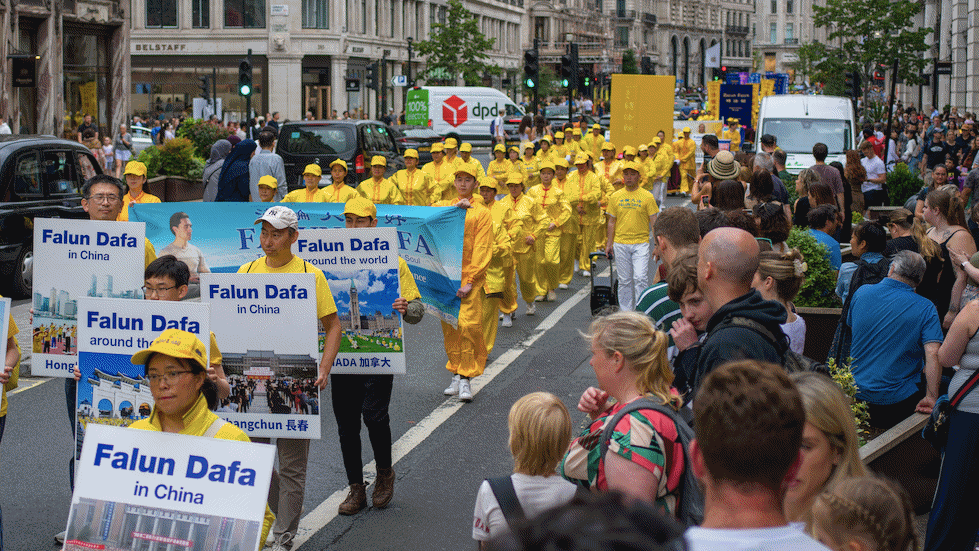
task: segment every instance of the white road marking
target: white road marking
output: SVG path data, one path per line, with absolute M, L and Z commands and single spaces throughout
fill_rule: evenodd
M 509 349 L 488 366 L 482 375 L 472 380 L 472 391 L 475 396 L 481 389 L 491 383 L 496 376 L 515 361 L 547 331 L 554 327 L 573 307 L 590 294 L 590 287 L 587 286 L 565 300 L 535 328 L 533 333 L 520 343 Z M 410 428 L 392 445 L 392 460 L 394 465 L 419 445 L 456 412 L 467 405 L 453 397 L 446 400 L 425 418 Z M 301 520 L 293 542 L 293 549 L 297 550 L 317 532 L 324 527 L 336 517 L 339 504 L 345 499 L 348 489 L 344 488 L 335 492 L 305 516 Z M 371 461 L 365 468 L 365 482 L 369 484 L 376 475 L 375 462 Z

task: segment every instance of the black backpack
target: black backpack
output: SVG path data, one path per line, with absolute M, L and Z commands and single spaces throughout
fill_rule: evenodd
M 605 425 L 600 442 L 601 459 L 604 461 L 614 429 L 622 418 L 635 411 L 646 409 L 658 412 L 669 418 L 677 426 L 678 442 L 683 448 L 684 468 L 679 487 L 679 497 L 677 501 L 677 509 L 675 513 L 678 520 L 686 526 L 695 526 L 700 524 L 704 517 L 704 501 L 703 494 L 691 467 L 689 448 L 690 441 L 695 437 L 693 430 L 687 422 L 681 418 L 679 413 L 667 406 L 655 402 L 647 398 L 639 398 L 626 405 L 614 415 L 610 422 Z
M 846 322 L 851 305 L 852 299 L 857 289 L 864 285 L 880 283 L 887 275 L 890 263 L 889 258 L 884 258 L 876 263 L 872 264 L 861 259 L 857 261 L 857 267 L 851 278 L 847 296 L 842 308 L 840 320 L 835 332 L 828 357 L 834 358 L 837 366 L 843 365 L 849 358 L 852 341 L 852 329 Z
M 759 334 L 772 344 L 782 358 L 782 365 L 788 373 L 811 371 L 819 372 L 828 375 L 829 371 L 827 365 L 807 357 L 791 350 L 784 336 L 780 339 L 761 323 L 745 317 L 734 316 L 724 320 L 713 329 L 712 333 L 726 327 L 741 327 L 750 329 Z

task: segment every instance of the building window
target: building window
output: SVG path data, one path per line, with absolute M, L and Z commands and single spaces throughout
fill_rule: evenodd
M 329 29 L 330 23 L 330 0 L 303 0 L 302 28 L 323 29 Z
M 535 32 L 534 37 L 539 40 L 544 42 L 548 41 L 548 17 L 535 17 Z
M 362 25 L 361 26 L 361 34 L 367 34 L 367 0 L 361 0 L 361 9 L 360 13 Z
M 374 0 L 374 11 L 375 21 L 374 36 L 381 36 L 381 18 L 380 14 L 381 10 L 380 0 Z
M 389 36 L 393 38 L 395 35 L 396 23 L 395 25 L 396 15 L 396 6 L 394 0 L 388 0 L 389 4 L 390 18 L 390 31 Z M 401 26 L 404 27 L 404 21 Z
M 266 24 L 265 4 L 265 0 L 225 0 L 225 17 L 224 26 L 232 28 L 265 28 Z
M 789 14 L 793 14 L 794 3 L 793 0 L 786 0 L 786 13 Z
M 773 22 L 773 23 L 770 24 L 770 37 L 769 42 L 773 44 L 777 43 L 777 24 Z
M 787 23 L 785 26 L 785 38 L 787 42 L 794 40 L 794 27 L 793 23 Z
M 192 0 L 192 28 L 210 28 L 210 23 L 209 16 L 210 12 L 209 0 Z
M 146 5 L 146 28 L 177 28 L 177 11 L 176 0 L 147 0 Z
M 776 14 L 777 12 L 777 0 L 771 0 L 770 11 L 771 14 Z
M 425 4 L 422 2 L 416 2 L 415 7 L 415 37 L 419 37 L 418 40 L 425 36 L 424 27 L 424 8 Z
M 629 27 L 617 27 L 615 34 L 615 43 L 616 47 L 626 48 L 629 47 Z

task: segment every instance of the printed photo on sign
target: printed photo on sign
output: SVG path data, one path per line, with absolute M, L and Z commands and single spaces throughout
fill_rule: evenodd
M 387 205 L 377 205 L 378 228 L 388 227 L 396 230 L 397 253 L 410 266 L 427 312 L 453 325 L 457 323 L 460 300 L 455 294 L 461 284 L 462 247 L 466 211 L 455 207 L 434 207 Z M 253 224 L 264 212 L 266 207 L 259 203 L 160 203 L 156 204 L 133 204 L 130 209 L 130 220 L 146 223 L 146 235 L 159 252 L 177 241 L 179 230 L 170 229 L 171 217 L 185 215 L 192 224 L 192 231 L 186 248 L 213 273 L 234 273 L 242 265 L 261 257 L 260 236 L 261 226 Z M 344 229 L 343 203 L 291 203 L 290 207 L 296 211 L 300 229 Z M 199 257 L 190 245 L 200 250 Z
M 135 222 L 115 222 L 54 219 L 35 219 L 32 308 L 33 312 L 32 335 L 32 375 L 70 377 L 78 362 L 78 328 L 76 322 L 79 300 L 86 297 L 129 299 L 142 299 L 143 272 L 145 265 L 144 224 Z
M 64 549 L 81 550 L 221 550 L 256 551 L 259 547 L 275 449 L 269 446 L 240 441 L 93 425 L 82 451 L 67 526 Z
M 210 320 L 209 305 L 201 303 L 87 298 L 78 301 L 79 368 L 82 376 L 77 385 L 76 412 L 76 435 L 80 443 L 84 440 L 86 432 L 92 424 L 127 426 L 150 415 L 154 403 L 144 365 L 132 365 L 131 359 L 134 354 L 148 347 L 166 329 L 176 328 L 196 334 L 210 355 Z
M 405 373 L 403 323 L 400 314 L 392 308 L 394 301 L 401 295 L 397 241 L 397 232 L 392 228 L 358 228 L 354 229 L 315 229 L 301 230 L 300 235 L 293 247 L 293 253 L 323 270 L 333 295 L 342 332 L 339 352 L 330 373 L 382 374 Z M 319 345 L 323 346 L 325 335 L 320 334 Z
M 231 404 L 217 413 L 252 436 L 303 438 L 320 438 L 320 396 L 314 382 L 318 376 L 319 354 L 317 347 L 316 291 L 314 275 L 310 273 L 267 274 L 247 273 L 238 274 L 206 273 L 201 275 L 202 300 L 211 306 L 212 327 L 221 346 L 223 361 L 222 365 L 231 387 Z

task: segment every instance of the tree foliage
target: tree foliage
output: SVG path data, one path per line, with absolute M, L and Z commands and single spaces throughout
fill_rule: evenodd
M 813 5 L 814 22 L 817 27 L 828 28 L 828 43 L 841 43 L 840 48 L 827 48 L 823 62 L 817 65 L 818 70 L 830 75 L 834 69 L 844 69 L 836 72 L 857 71 L 862 75 L 864 83 L 872 82 L 873 74 L 881 64 L 891 67 L 896 59 L 899 64 L 898 75 L 909 84 L 917 84 L 927 61 L 922 55 L 928 48 L 924 38 L 932 32 L 932 28 L 915 28 L 915 16 L 922 8 L 922 3 L 912 0 L 827 0 L 825 6 Z
M 622 62 L 622 74 L 639 74 L 639 69 L 636 57 L 635 51 L 631 49 L 623 51 Z
M 482 85 L 484 74 L 501 74 L 501 68 L 485 63 L 495 43 L 495 38 L 488 38 L 480 31 L 476 16 L 462 4 L 461 0 L 449 0 L 445 22 L 434 24 L 429 40 L 416 43 L 415 48 L 419 55 L 426 56 L 430 76 L 427 80 L 430 85 L 455 85 L 457 76 L 461 75 L 468 86 Z
M 820 42 L 812 42 L 801 46 L 797 51 L 798 60 L 787 65 L 810 84 L 819 83 L 823 85 L 823 93 L 830 95 L 844 95 L 844 62 L 839 55 L 832 55 L 826 45 Z

